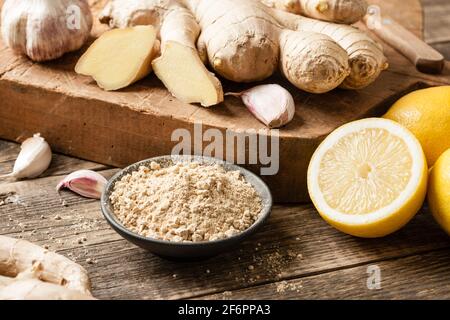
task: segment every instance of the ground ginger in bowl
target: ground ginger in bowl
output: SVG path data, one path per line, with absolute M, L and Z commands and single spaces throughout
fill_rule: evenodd
M 246 180 L 239 170 L 226 170 L 223 165 L 216 163 L 202 163 L 195 161 L 179 161 L 166 166 L 153 161 L 146 165 L 141 165 L 116 181 L 109 196 L 111 206 L 117 219 L 125 228 L 143 237 L 178 243 L 194 243 L 214 241 L 230 238 L 243 232 L 251 227 L 259 218 L 263 208 L 262 199 L 253 185 Z

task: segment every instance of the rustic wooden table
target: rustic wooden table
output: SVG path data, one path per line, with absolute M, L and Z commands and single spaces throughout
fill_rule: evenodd
M 450 1 L 446 0 L 420 0 L 423 8 L 424 20 L 424 40 L 438 50 L 445 56 L 447 60 L 450 60 Z
M 93 294 L 100 299 L 200 299 L 217 298 L 282 299 L 286 298 L 305 299 L 339 299 L 380 298 L 384 299 L 437 298 L 450 298 L 450 239 L 436 224 L 425 208 L 415 219 L 402 230 L 387 238 L 368 240 L 355 238 L 341 233 L 328 226 L 319 216 L 311 205 L 276 206 L 268 223 L 259 233 L 232 252 L 201 262 L 179 263 L 163 260 L 125 241 L 108 226 L 101 214 L 98 201 L 82 198 L 70 192 L 62 192 L 60 197 L 55 190 L 56 183 L 66 174 L 74 170 L 83 168 L 96 170 L 108 177 L 118 170 L 94 163 L 56 154 L 49 170 L 39 179 L 16 182 L 0 180 L 0 234 L 25 239 L 41 245 L 48 245 L 50 249 L 67 256 L 84 266 L 89 272 L 93 286 Z M 10 171 L 20 145 L 0 140 L 0 174 Z M 368 289 L 367 282 L 374 268 L 379 268 L 382 280 L 380 289 Z M 87 263 L 88 258 L 94 263 Z
M 48 245 L 50 249 L 67 256 L 84 266 L 89 272 L 93 286 L 93 294 L 99 299 L 207 299 L 211 298 L 228 299 L 361 299 L 441 299 L 450 298 L 450 239 L 436 224 L 425 207 L 403 230 L 385 238 L 369 240 L 351 237 L 334 230 L 323 221 L 311 205 L 276 206 L 268 223 L 258 234 L 232 252 L 201 262 L 177 263 L 164 260 L 136 247 L 122 239 L 107 224 L 102 217 L 98 201 L 85 199 L 69 192 L 62 192 L 60 197 L 55 190 L 56 183 L 66 174 L 80 168 L 97 170 L 108 177 L 118 170 L 94 163 L 56 154 L 49 170 L 39 179 L 15 182 L 0 179 L 0 234 L 25 239 L 41 245 Z M 444 22 L 436 25 L 436 21 L 448 21 L 449 16 L 442 13 L 450 9 L 446 0 L 423 0 L 425 17 L 425 39 L 444 52 L 450 48 L 450 40 Z M 19 149 L 17 144 L 0 140 L 0 175 L 10 171 Z M 380 270 L 381 287 L 369 289 L 367 283 L 374 270 Z M 440 19 L 427 19 L 427 15 L 436 17 L 437 12 Z

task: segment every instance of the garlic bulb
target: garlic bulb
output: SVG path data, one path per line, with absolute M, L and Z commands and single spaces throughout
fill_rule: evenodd
M 67 188 L 78 194 L 88 198 L 100 199 L 102 193 L 106 185 L 107 181 L 103 176 L 96 172 L 89 170 L 79 170 L 72 173 L 67 176 L 57 185 L 56 189 L 58 192 L 63 188 Z
M 45 61 L 55 59 L 60 57 L 65 53 L 77 50 L 84 44 L 89 37 L 93 22 L 92 15 L 88 3 L 84 0 L 6 0 L 2 8 L 1 21 L 1 33 L 5 44 L 18 53 L 27 55 L 32 61 Z
M 263 123 L 270 128 L 277 128 L 285 125 L 293 119 L 295 112 L 295 103 L 291 94 L 284 88 L 277 84 L 269 84 L 265 85 L 260 85 L 239 93 L 227 93 L 226 95 L 241 97 L 243 102 L 254 116 Z
M 44 172 L 50 165 L 52 157 L 51 149 L 48 143 L 37 133 L 32 137 L 27 139 L 22 143 L 20 152 L 15 162 L 12 173 L 1 177 L 13 177 L 17 179 L 30 178 L 35 178 Z

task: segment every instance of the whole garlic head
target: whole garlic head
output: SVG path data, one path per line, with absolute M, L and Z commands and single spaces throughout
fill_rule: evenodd
M 77 50 L 86 42 L 89 37 L 93 22 L 93 18 L 88 3 L 84 0 L 6 0 L 3 6 L 1 16 L 1 33 L 5 44 L 16 52 L 27 55 L 32 61 L 43 61 L 52 60 L 60 57 L 65 53 Z

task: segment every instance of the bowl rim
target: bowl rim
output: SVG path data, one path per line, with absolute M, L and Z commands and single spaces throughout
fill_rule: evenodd
M 165 155 L 150 158 L 136 162 L 120 170 L 109 179 L 102 193 L 100 202 L 102 214 L 105 218 L 112 226 L 128 236 L 144 242 L 149 242 L 165 246 L 180 247 L 203 247 L 221 244 L 233 241 L 241 241 L 248 236 L 252 235 L 260 227 L 264 224 L 269 217 L 273 206 L 273 198 L 270 190 L 266 183 L 256 174 L 240 166 L 227 161 L 212 157 L 207 156 L 189 155 Z M 147 164 L 153 161 L 156 162 L 167 159 L 173 159 L 176 158 L 190 160 L 200 159 L 227 166 L 233 170 L 239 170 L 245 177 L 250 176 L 256 181 L 266 194 L 264 198 L 258 191 L 253 181 L 248 181 L 255 189 L 263 202 L 263 207 L 257 220 L 248 228 L 242 232 L 227 238 L 210 241 L 192 242 L 178 242 L 156 239 L 140 235 L 128 229 L 120 222 L 116 220 L 114 212 L 109 209 L 111 204 L 108 195 L 117 181 L 129 171 L 133 168 L 137 168 L 141 165 Z

